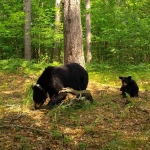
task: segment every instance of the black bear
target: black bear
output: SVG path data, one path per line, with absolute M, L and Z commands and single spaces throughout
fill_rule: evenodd
M 58 94 L 58 93 L 62 88 L 67 87 L 74 88 L 72 89 L 79 90 L 84 90 L 87 88 L 88 82 L 88 74 L 86 70 L 83 67 L 76 63 L 71 63 L 63 66 L 58 67 L 50 66 L 46 68 L 45 69 L 37 81 L 36 85 L 32 86 L 33 92 L 33 100 L 35 104 L 35 109 L 37 109 L 41 107 L 44 103 L 47 97 L 47 93 L 49 94 L 50 100 L 48 103 L 47 107 L 50 108 L 56 104 L 59 103 L 66 98 L 67 93 L 62 93 Z
M 137 84 L 134 80 L 133 81 L 131 76 L 127 76 L 129 77 L 118 77 L 120 78 L 122 82 L 122 87 L 121 85 L 120 91 L 122 91 L 123 98 L 124 97 L 128 97 L 126 95 L 126 93 L 130 95 L 130 97 L 138 97 L 139 88 Z

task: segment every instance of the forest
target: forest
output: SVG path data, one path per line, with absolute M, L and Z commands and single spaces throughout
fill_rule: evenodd
M 149 53 L 150 37 L 149 33 L 150 31 L 149 25 L 150 12 L 149 8 L 150 4 L 148 0 L 139 1 L 137 0 L 122 0 L 124 1 L 116 0 L 97 0 L 91 1 L 91 5 L 90 12 L 91 16 L 92 44 L 92 48 L 93 62 L 99 63 L 102 62 L 107 62 L 112 64 L 124 63 L 129 64 L 150 63 Z M 33 0 L 31 6 L 32 7 L 31 16 L 32 20 L 31 25 L 31 38 L 32 60 L 44 61 L 53 62 L 54 46 L 54 41 L 60 40 L 59 47 L 61 51 L 60 53 L 61 57 L 61 63 L 63 60 L 63 32 L 62 17 L 59 28 L 61 32 L 55 34 L 54 24 L 55 20 L 55 0 L 47 1 L 37 0 Z M 9 0 L 6 2 L 2 0 L 0 5 L 1 9 L 0 13 L 1 17 L 0 22 L 0 36 L 1 34 L 0 43 L 0 59 L 4 59 L 17 58 L 24 59 L 24 32 L 25 14 L 23 9 L 24 1 Z M 85 1 L 81 0 L 81 14 L 83 35 L 83 39 L 84 51 L 85 49 L 85 12 L 86 14 L 85 5 Z
M 87 89 L 91 93 L 93 100 L 92 104 L 86 100 L 74 104 L 68 108 L 68 102 L 59 104 L 52 109 L 34 109 L 32 97 L 33 93 L 31 85 L 34 85 L 46 66 L 60 66 L 64 63 L 66 55 L 66 39 L 67 22 L 64 21 L 64 5 L 68 0 L 24 0 L 26 1 L 14 0 L 1 0 L 0 5 L 0 93 L 0 150 L 69 150 L 146 150 L 150 149 L 150 57 L 150 0 L 69 0 L 67 2 L 76 2 L 80 7 L 79 19 L 81 18 L 82 37 L 83 56 L 85 60 L 84 64 L 89 76 L 89 81 Z M 122 98 L 120 88 L 122 84 L 118 76 L 131 76 L 137 83 L 139 87 L 139 97 L 130 97 Z M 91 40 L 87 48 L 87 14 L 90 14 L 90 23 Z M 31 22 L 26 18 L 27 14 L 26 5 L 27 1 L 31 3 L 30 8 Z M 72 51 L 74 56 L 80 57 L 81 53 Z M 90 8 L 87 10 L 87 2 L 90 2 Z M 56 16 L 59 11 L 59 23 Z M 29 21 L 29 29 L 25 27 Z M 89 47 L 90 55 L 87 52 Z M 29 43 L 26 43 L 26 35 L 27 39 Z

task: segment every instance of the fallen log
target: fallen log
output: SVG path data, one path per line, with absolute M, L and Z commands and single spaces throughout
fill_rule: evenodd
M 82 91 L 75 90 L 69 87 L 65 88 L 64 88 L 58 92 L 61 93 L 67 93 L 67 97 L 66 98 L 63 102 L 64 103 L 69 102 L 68 106 L 69 104 L 69 106 L 73 104 L 73 103 L 79 101 L 77 102 L 82 101 L 88 100 L 92 103 L 93 103 L 93 99 L 91 94 L 90 91 L 86 90 L 80 90 Z

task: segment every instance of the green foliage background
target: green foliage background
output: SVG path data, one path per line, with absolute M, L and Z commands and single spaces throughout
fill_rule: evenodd
M 149 56 L 150 50 L 149 52 L 150 38 L 149 34 L 150 30 L 150 15 L 148 7 L 150 6 L 150 2 L 146 0 L 144 1 L 132 0 L 116 1 L 112 0 L 106 1 L 96 0 L 98 1 L 92 1 L 92 7 L 91 9 L 92 19 L 93 47 L 92 47 L 94 58 L 98 61 L 111 61 L 111 63 L 117 63 L 121 64 L 125 62 L 128 64 L 136 64 L 142 62 L 149 62 L 150 58 Z
M 105 62 L 110 63 L 115 65 L 122 64 L 132 64 L 149 63 L 150 61 L 150 5 L 150 0 L 144 0 L 141 1 L 137 0 L 125 0 L 121 1 L 111 0 L 103 1 L 105 0 L 95 0 L 91 2 L 91 7 L 90 14 L 91 12 L 92 30 L 92 49 L 93 61 L 98 63 Z M 54 43 L 60 37 L 60 46 L 63 54 L 63 40 L 62 17 L 61 19 L 60 34 L 54 34 L 55 14 L 55 0 L 46 1 L 38 0 L 32 0 L 32 18 L 31 27 L 32 59 L 38 62 L 44 61 L 51 62 L 53 61 Z M 24 24 L 25 22 L 24 5 L 23 1 L 13 0 L 9 0 L 7 1 L 1 0 L 0 4 L 0 59 L 17 58 L 24 58 Z M 83 33 L 84 48 L 85 50 L 85 1 L 81 1 L 81 9 Z

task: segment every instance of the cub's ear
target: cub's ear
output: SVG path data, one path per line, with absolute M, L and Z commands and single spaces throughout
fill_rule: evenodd
M 131 76 L 127 76 L 129 77 L 127 78 L 131 80 L 132 77 Z
M 123 77 L 119 77 L 119 79 L 123 79 Z

